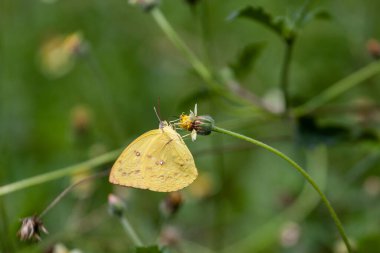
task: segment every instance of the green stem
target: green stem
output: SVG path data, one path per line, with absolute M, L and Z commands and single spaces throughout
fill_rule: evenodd
M 332 85 L 327 89 L 320 94 L 309 101 L 303 105 L 298 107 L 293 110 L 293 114 L 298 117 L 307 114 L 320 107 L 327 103 L 348 90 L 363 82 L 373 76 L 380 73 L 380 60 L 367 65 Z
M 180 37 L 167 20 L 159 8 L 155 7 L 150 12 L 153 17 L 157 23 L 173 44 L 182 52 L 193 68 L 204 81 L 207 86 L 212 90 L 218 94 L 229 99 L 230 100 L 239 104 L 248 105 L 253 105 L 248 101 L 239 97 L 239 96 L 228 91 L 216 80 L 212 73 L 202 62 L 191 50 Z M 256 107 L 260 105 L 255 104 Z
M 90 170 L 100 165 L 111 161 L 115 159 L 120 152 L 120 150 L 115 150 L 86 161 L 51 172 L 50 172 L 29 178 L 16 182 L 6 185 L 0 187 L 0 196 L 5 195 L 12 192 L 43 183 L 57 179 L 74 173 L 78 173 Z
M 285 111 L 287 111 L 289 107 L 289 74 L 290 64 L 292 56 L 294 41 L 295 40 L 288 40 L 290 41 L 286 41 L 286 45 L 285 54 L 282 66 L 280 78 L 280 87 L 283 93 L 285 106 Z
M 125 216 L 121 216 L 123 217 L 120 217 L 120 220 L 124 229 L 126 232 L 130 237 L 134 244 L 138 247 L 142 247 L 143 245 L 142 241 L 141 240 L 138 236 L 137 234 L 126 217 Z
M 108 174 L 108 170 L 105 171 L 101 172 L 82 179 L 77 182 L 70 185 L 55 198 L 41 213 L 41 214 L 37 217 L 41 219 L 48 211 L 61 201 L 63 197 L 67 195 L 73 188 L 83 183 L 94 179 L 94 178 L 106 176 L 104 175 Z
M 154 8 L 150 12 L 157 23 L 164 32 L 176 47 L 182 52 L 198 74 L 204 79 L 206 83 L 210 85 L 214 89 L 220 90 L 220 87 L 215 82 L 211 73 L 207 68 L 190 49 L 183 41 L 172 27 L 163 14 L 159 8 Z
M 309 184 L 305 183 L 303 189 L 294 202 L 282 212 L 267 222 L 263 225 L 258 227 L 247 236 L 244 238 L 224 249 L 222 253 L 235 252 L 258 252 L 265 251 L 269 246 L 274 244 L 278 238 L 279 231 L 287 222 L 292 221 L 299 222 L 305 218 L 317 205 L 321 201 L 315 191 L 313 191 Z M 327 150 L 326 146 L 322 145 L 311 149 L 306 150 L 306 155 L 307 167 L 309 171 L 319 183 L 319 184 L 323 190 L 325 186 L 327 170 Z
M 327 208 L 345 244 L 349 253 L 353 251 L 352 250 L 349 242 L 343 227 L 335 211 L 331 205 L 328 199 L 308 173 L 294 161 L 290 158 L 280 151 L 264 143 L 246 136 L 215 126 L 214 125 L 213 131 L 229 135 L 233 137 L 241 139 L 261 147 L 271 152 L 280 157 L 286 161 L 291 165 L 306 179 L 317 192 L 321 198 L 321 199 Z

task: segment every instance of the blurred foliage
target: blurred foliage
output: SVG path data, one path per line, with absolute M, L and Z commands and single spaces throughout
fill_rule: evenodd
M 267 27 L 271 30 L 276 33 L 285 40 L 292 40 L 294 36 L 290 23 L 290 21 L 281 17 L 274 18 L 271 14 L 267 13 L 262 7 L 248 6 L 234 13 L 230 17 L 230 19 L 234 19 L 238 17 L 242 17 L 250 19 L 254 21 L 262 24 Z
M 46 0 L 42 1 L 0 0 L 0 186 L 78 163 L 124 146 L 143 132 L 159 127 L 153 108 L 158 102 L 162 119 L 172 120 L 198 103 L 198 114 L 211 114 L 216 124 L 267 142 L 292 157 L 318 179 L 327 176 L 325 192 L 340 216 L 349 236 L 360 252 L 380 252 L 380 220 L 380 161 L 379 156 L 380 80 L 378 76 L 371 78 L 309 114 L 297 119 L 265 111 L 269 106 L 261 100 L 280 88 L 280 74 L 284 56 L 284 44 L 273 31 L 287 39 L 290 34 L 297 37 L 289 67 L 289 98 L 292 106 L 305 103 L 347 75 L 375 60 L 380 33 L 379 1 L 301 1 L 259 0 L 254 2 L 245 0 L 225 1 L 214 0 L 182 1 L 162 0 L 159 7 L 184 41 L 212 72 L 218 82 L 224 85 L 244 103 L 240 104 L 214 93 L 159 28 L 150 14 L 123 1 L 81 0 Z M 305 189 L 304 180 L 285 163 L 271 154 L 231 138 L 214 133 L 206 137 L 200 136 L 196 142 L 186 141 L 195 158 L 200 176 L 195 183 L 182 191 L 184 201 L 174 216 L 162 217 L 160 206 L 168 194 L 118 187 L 109 184 L 107 178 L 96 179 L 74 190 L 44 216 L 43 221 L 49 232 L 40 242 L 22 242 L 16 237 L 21 218 L 38 214 L 66 187 L 86 175 L 75 175 L 0 196 L 0 252 L 55 252 L 56 247 L 70 252 L 118 252 L 136 252 L 135 247 L 117 219 L 107 213 L 107 195 L 113 192 L 125 201 L 128 218 L 145 245 L 166 244 L 165 252 L 278 252 L 341 253 L 340 239 L 325 207 Z M 232 68 L 235 75 L 225 82 L 220 73 L 224 68 Z M 138 252 L 161 252 L 155 246 Z M 230 20 L 231 14 L 250 18 Z M 315 152 L 322 146 L 326 148 L 327 154 Z M 269 103 L 282 104 L 278 97 Z M 166 226 L 176 228 L 168 233 Z M 98 170 L 109 168 L 109 163 Z

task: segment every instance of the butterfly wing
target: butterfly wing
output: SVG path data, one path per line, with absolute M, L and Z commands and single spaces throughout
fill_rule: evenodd
M 117 160 L 112 168 L 109 180 L 111 183 L 138 188 L 147 189 L 163 192 L 175 191 L 184 188 L 194 181 L 197 176 L 197 172 L 193 158 L 187 147 L 178 133 L 169 126 L 165 126 L 164 128 L 150 131 L 139 137 L 126 148 Z

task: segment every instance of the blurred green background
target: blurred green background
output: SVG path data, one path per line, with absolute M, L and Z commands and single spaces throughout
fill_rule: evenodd
M 171 120 L 188 111 L 198 102 L 198 113 L 212 115 L 218 125 L 264 141 L 292 157 L 312 174 L 324 190 L 342 221 L 347 233 L 359 252 L 380 252 L 380 159 L 378 142 L 380 78 L 375 77 L 352 89 L 307 117 L 300 119 L 262 113 L 259 109 L 239 104 L 210 90 L 149 14 L 125 1 L 75 0 L 42 1 L 0 0 L 0 186 L 72 165 L 122 147 L 144 132 L 159 127 L 153 108 L 160 101 L 161 118 Z M 73 175 L 0 196 L 0 252 L 51 252 L 57 243 L 86 252 L 134 252 L 133 245 L 118 220 L 107 213 L 107 195 L 113 192 L 126 201 L 128 218 L 146 245 L 166 244 L 170 233 L 176 238 L 175 243 L 167 248 L 167 252 L 345 252 L 332 219 L 313 191 L 305 186 L 305 180 L 287 164 L 272 154 L 227 136 L 213 133 L 206 137 L 200 136 L 196 142 L 185 140 L 194 156 L 200 176 L 194 184 L 182 191 L 184 202 L 178 213 L 169 219 L 163 219 L 158 206 L 168 194 L 116 187 L 109 184 L 107 178 L 96 179 L 75 189 L 42 219 L 49 232 L 40 243 L 20 242 L 16 235 L 22 217 L 37 215 L 79 175 Z M 285 46 L 279 37 L 263 26 L 245 19 L 226 20 L 231 13 L 250 4 L 260 6 L 273 15 L 293 18 L 305 2 L 288 0 L 234 1 L 202 0 L 193 5 L 185 1 L 162 0 L 160 8 L 179 35 L 214 73 L 224 70 L 235 61 L 239 51 L 249 43 L 260 43 L 264 46 L 255 59 L 255 64 L 248 74 L 239 80 L 242 87 L 262 98 L 272 97 L 271 102 L 281 106 L 278 90 Z M 348 1 L 315 1 L 312 10 L 324 9 L 332 17 L 327 20 L 316 20 L 305 26 L 297 35 L 289 72 L 289 93 L 292 106 L 303 104 L 339 80 L 373 61 L 365 46 L 371 38 L 380 39 L 379 0 Z M 67 45 L 70 35 L 79 41 L 79 47 Z M 110 168 L 111 162 L 97 169 Z

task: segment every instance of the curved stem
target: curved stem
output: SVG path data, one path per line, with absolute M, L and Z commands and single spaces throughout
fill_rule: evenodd
M 337 82 L 324 91 L 323 92 L 304 104 L 298 107 L 293 110 L 293 114 L 298 117 L 307 114 L 320 107 L 327 103 L 348 90 L 363 82 L 373 76 L 380 73 L 380 61 L 379 61 L 369 64 Z
M 74 173 L 78 173 L 90 170 L 100 165 L 114 160 L 121 151 L 119 150 L 115 150 L 86 161 L 84 162 L 73 165 L 54 171 L 46 173 L 36 176 L 22 180 L 6 185 L 0 187 L 0 196 L 19 190 L 32 186 L 36 185 L 57 179 Z
M 343 226 L 336 213 L 329 201 L 325 195 L 319 187 L 307 172 L 293 160 L 280 151 L 264 143 L 249 137 L 215 126 L 214 125 L 213 131 L 229 135 L 233 137 L 241 139 L 261 147 L 275 154 L 280 157 L 286 161 L 300 173 L 311 185 L 317 192 L 321 198 L 321 199 L 327 208 L 331 216 L 334 221 L 337 228 L 347 248 L 348 252 L 352 252 L 352 250 L 349 242 L 345 232 Z
M 120 220 L 124 229 L 129 236 L 133 242 L 137 247 L 142 247 L 143 245 L 142 241 L 141 240 L 138 236 L 137 234 L 126 217 L 125 216 L 121 216 L 123 217 L 120 217 Z
M 258 252 L 265 251 L 269 245 L 273 245 L 278 238 L 279 231 L 288 221 L 294 221 L 298 223 L 304 219 L 317 205 L 320 201 L 320 199 L 316 193 L 309 184 L 305 182 L 303 189 L 293 203 L 279 214 L 264 224 L 258 227 L 244 238 L 224 249 L 222 253 L 235 252 Z M 324 189 L 326 183 L 327 167 L 327 153 L 326 146 L 322 145 L 306 151 L 306 161 L 308 170 L 319 183 L 320 187 Z
M 48 211 L 58 203 L 59 203 L 60 200 L 75 187 L 78 185 L 95 178 L 105 176 L 107 173 L 108 175 L 108 170 L 101 172 L 87 177 L 82 179 L 77 182 L 70 185 L 55 198 L 41 213 L 41 214 L 37 217 L 41 219 Z

